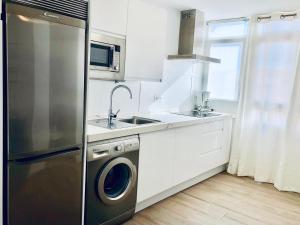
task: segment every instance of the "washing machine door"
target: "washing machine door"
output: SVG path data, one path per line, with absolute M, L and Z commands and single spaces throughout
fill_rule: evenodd
M 109 162 L 105 167 L 100 174 L 98 181 L 98 195 L 101 200 L 106 204 L 111 205 L 117 204 L 124 200 L 131 192 L 136 184 L 137 176 L 137 171 L 136 167 L 128 158 L 116 158 Z

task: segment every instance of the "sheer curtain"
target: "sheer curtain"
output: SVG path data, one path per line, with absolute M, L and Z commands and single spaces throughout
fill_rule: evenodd
M 280 190 L 300 192 L 300 60 L 299 56 L 300 46 L 300 19 L 296 16 L 281 16 L 288 14 L 275 13 L 274 14 L 260 17 L 256 16 L 251 19 L 251 27 L 247 65 L 247 71 L 244 80 L 244 85 L 240 101 L 239 113 L 236 122 L 233 140 L 231 157 L 228 169 L 228 172 L 240 176 L 249 176 L 254 177 L 256 181 L 273 183 Z M 300 12 L 297 12 L 299 17 Z

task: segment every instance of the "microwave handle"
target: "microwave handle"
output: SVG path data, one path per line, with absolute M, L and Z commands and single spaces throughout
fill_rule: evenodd
M 109 67 L 112 68 L 113 67 L 113 63 L 114 51 L 114 47 L 111 47 L 109 51 L 108 58 L 109 56 L 108 61 Z

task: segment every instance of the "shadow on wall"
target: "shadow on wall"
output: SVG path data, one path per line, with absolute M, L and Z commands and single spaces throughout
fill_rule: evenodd
M 120 89 L 115 93 L 113 101 L 113 107 L 114 111 L 121 109 L 120 116 L 126 116 L 138 113 L 155 113 L 190 110 L 193 106 L 194 100 L 193 94 L 199 90 L 201 86 L 201 74 L 202 68 L 200 64 L 195 64 L 191 62 L 173 61 L 167 61 L 166 59 L 162 82 L 136 81 L 128 81 L 124 83 L 133 91 L 133 100 L 129 99 L 128 93 L 125 91 Z M 90 80 L 89 85 L 88 108 L 88 115 L 90 119 L 96 116 L 94 115 L 107 116 L 110 96 L 111 91 L 116 84 L 113 82 L 97 80 Z
M 154 113 L 175 111 L 179 111 L 190 110 L 194 105 L 194 93 L 200 90 L 201 84 L 202 65 L 186 61 L 166 61 L 164 71 L 163 78 L 163 82 L 159 83 L 151 82 L 141 82 L 141 97 L 140 112 L 145 113 Z

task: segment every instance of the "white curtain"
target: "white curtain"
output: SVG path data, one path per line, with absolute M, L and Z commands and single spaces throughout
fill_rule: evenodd
M 247 60 L 247 67 L 240 102 L 238 117 L 236 121 L 232 147 L 232 152 L 230 162 L 228 168 L 228 172 L 240 176 L 249 176 L 254 177 L 256 181 L 273 183 L 278 190 L 300 192 L 300 60 L 299 56 L 300 46 L 300 18 L 296 16 L 282 17 L 283 13 L 276 13 L 264 17 L 270 17 L 259 21 L 257 15 L 251 19 L 251 28 Z M 299 17 L 300 12 L 297 12 Z

